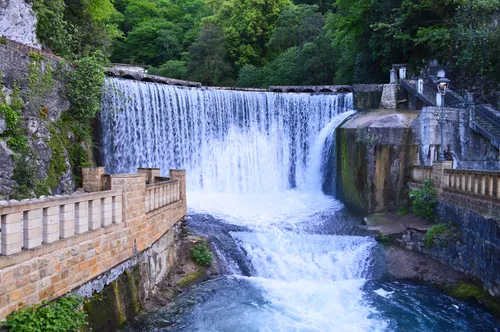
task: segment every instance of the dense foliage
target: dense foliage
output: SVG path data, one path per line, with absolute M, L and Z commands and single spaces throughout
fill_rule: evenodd
M 43 302 L 42 304 L 19 309 L 19 310 L 8 315 L 5 325 L 12 332 L 32 332 L 45 331 L 49 332 L 82 331 L 87 324 L 86 320 L 87 314 L 81 309 L 82 303 L 82 299 L 78 297 L 70 295 L 59 299 L 51 303 Z
M 31 0 L 39 16 L 38 34 L 44 44 L 62 56 L 87 55 L 99 49 L 114 62 L 131 63 L 148 67 L 152 73 L 178 78 L 196 80 L 209 85 L 266 86 L 272 84 L 330 84 L 387 82 L 392 63 L 409 63 L 416 74 L 434 59 L 448 68 L 456 89 L 466 88 L 482 99 L 488 99 L 499 88 L 500 54 L 500 0 L 251 0 Z

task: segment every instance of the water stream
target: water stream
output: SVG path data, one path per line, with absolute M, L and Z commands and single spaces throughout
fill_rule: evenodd
M 359 227 L 360 220 L 350 215 L 339 201 L 322 193 L 322 189 L 335 187 L 327 173 L 335 173 L 335 164 L 326 158 L 335 148 L 335 129 L 342 121 L 353 113 L 352 94 L 322 95 L 242 92 L 184 88 L 116 79 L 107 79 L 107 91 L 104 96 L 102 118 L 104 155 L 108 172 L 132 172 L 139 167 L 160 167 L 164 175 L 168 175 L 168 168 L 185 168 L 188 176 L 188 220 L 191 231 L 209 237 L 222 265 L 220 276 L 205 282 L 182 295 L 172 306 L 160 309 L 129 329 L 135 331 L 347 331 L 494 330 L 495 321 L 483 311 L 451 299 L 430 288 L 406 283 L 376 282 L 383 269 L 379 245 Z

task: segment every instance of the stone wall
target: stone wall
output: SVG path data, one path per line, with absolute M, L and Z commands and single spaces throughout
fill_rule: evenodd
M 357 110 L 365 110 L 378 109 L 380 106 L 383 88 L 383 84 L 365 84 L 361 85 L 355 85 L 352 87 L 354 108 Z
M 181 242 L 181 223 L 179 222 L 173 226 L 156 242 L 149 248 L 123 263 L 113 268 L 104 274 L 80 287 L 74 292 L 91 300 L 85 303 L 84 308 L 88 315 L 89 324 L 93 331 L 115 331 L 126 322 L 132 320 L 148 300 L 158 292 L 158 284 L 165 280 L 178 262 Z
M 154 244 L 166 234 L 180 220 L 186 215 L 185 171 L 172 171 L 172 175 L 181 184 L 179 190 L 179 200 L 146 213 L 145 204 L 146 176 L 137 174 L 110 175 L 112 191 L 122 193 L 122 210 L 123 222 L 99 228 L 50 243 L 45 243 L 41 246 L 8 256 L 0 256 L 0 319 L 21 306 L 37 304 L 44 300 L 52 300 L 69 292 L 95 279 L 119 265 L 135 257 L 142 252 L 148 252 L 153 256 L 160 256 L 167 259 L 168 253 L 164 254 L 155 250 Z M 151 266 L 154 275 L 150 281 L 154 282 L 165 274 L 167 266 L 161 260 Z M 0 215 L 4 218 L 1 208 Z M 2 228 L 2 233 L 7 230 Z
M 464 206 L 463 202 L 471 200 L 463 197 L 458 201 L 451 201 L 444 197 L 440 197 L 437 209 L 438 219 L 448 224 L 450 231 L 446 236 L 437 235 L 431 246 L 426 244 L 426 232 L 413 229 L 408 229 L 403 235 L 400 240 L 402 246 L 413 251 L 419 252 L 434 258 L 475 279 L 482 281 L 489 294 L 496 297 L 500 296 L 500 258 L 500 224 L 497 218 L 481 215 Z
M 499 150 L 494 147 L 488 139 L 476 133 L 470 129 L 469 122 L 469 110 L 465 109 L 445 108 L 445 124 L 444 131 L 445 153 L 448 160 L 454 160 L 454 164 L 462 168 L 470 168 L 496 170 L 500 170 L 500 159 Z M 424 107 L 418 117 L 412 122 L 412 128 L 415 138 L 415 144 L 420 145 L 420 154 L 419 156 L 421 165 L 432 165 L 433 161 L 438 159 L 440 141 L 440 127 L 441 109 L 438 107 Z

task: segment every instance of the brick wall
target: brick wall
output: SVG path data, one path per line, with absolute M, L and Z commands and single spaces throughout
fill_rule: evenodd
M 0 256 L 0 319 L 4 319 L 10 313 L 22 306 L 35 304 L 45 300 L 52 300 L 88 282 L 150 247 L 176 223 L 186 215 L 186 204 L 185 195 L 179 194 L 181 199 L 147 213 L 145 211 L 145 199 L 146 179 L 145 175 L 135 174 L 109 176 L 113 192 L 122 192 L 122 203 L 122 210 L 123 222 L 115 223 L 66 238 L 61 238 L 52 243 L 47 243 L 30 250 L 24 250 L 14 255 Z M 179 190 L 185 193 L 185 172 L 174 172 L 181 183 Z M 6 209 L 1 207 L 0 215 Z

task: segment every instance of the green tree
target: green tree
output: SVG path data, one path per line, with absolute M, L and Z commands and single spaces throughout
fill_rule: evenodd
M 182 30 L 173 23 L 160 19 L 155 19 L 143 22 L 136 26 L 128 35 L 123 42 L 116 49 L 112 59 L 115 61 L 123 61 L 134 64 L 157 66 L 169 60 L 179 59 L 182 50 L 181 46 Z
M 240 68 L 246 64 L 262 65 L 265 64 L 268 54 L 266 45 L 269 41 L 279 15 L 282 10 L 286 7 L 292 5 L 291 0 L 214 0 L 209 3 L 215 12 L 215 14 L 206 20 L 222 27 L 224 32 L 229 55 L 233 60 L 236 66 Z
M 220 28 L 213 24 L 207 23 L 203 27 L 195 43 L 189 47 L 190 58 L 188 64 L 189 77 L 194 80 L 199 81 L 207 85 L 218 85 L 222 83 L 224 79 L 231 76 L 232 70 L 230 64 L 226 59 L 227 53 L 225 47 L 225 41 L 223 32 Z
M 320 34 L 325 23 L 323 16 L 318 10 L 318 6 L 301 5 L 297 6 L 291 6 L 286 8 L 281 12 L 277 21 L 276 26 L 271 36 L 269 43 L 269 47 L 276 50 L 281 51 L 285 50 L 290 47 L 296 46 L 300 46 L 307 42 L 311 41 Z
M 186 61 L 174 60 L 170 60 L 165 63 L 159 67 L 152 67 L 148 69 L 148 73 L 154 75 L 177 79 L 186 79 L 187 75 L 187 68 Z

